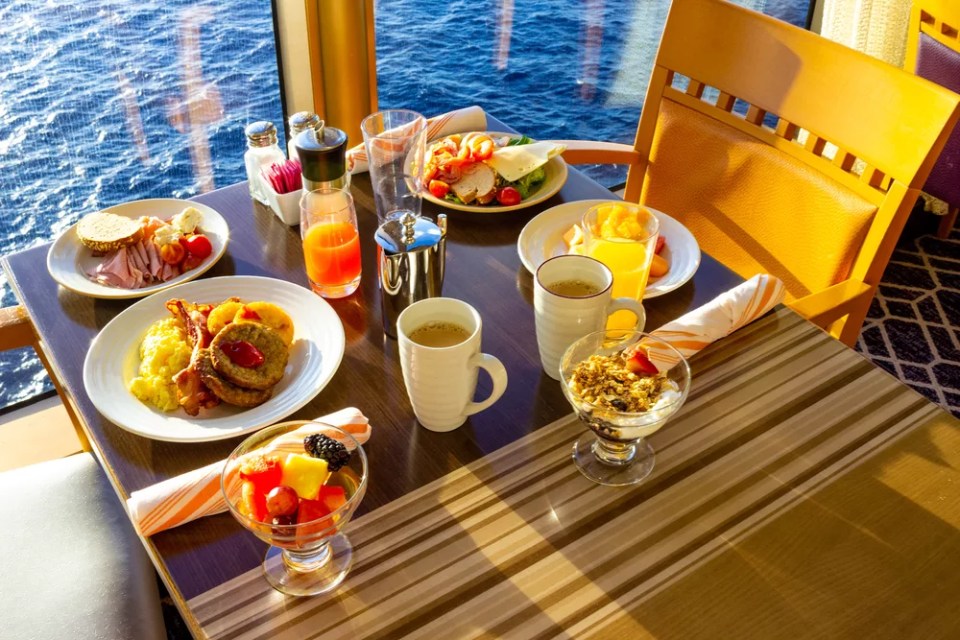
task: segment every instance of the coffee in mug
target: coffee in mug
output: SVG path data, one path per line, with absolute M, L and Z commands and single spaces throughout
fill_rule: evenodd
M 543 369 L 552 378 L 560 380 L 560 360 L 567 348 L 581 337 L 604 328 L 610 314 L 618 310 L 629 310 L 637 317 L 633 329 L 642 330 L 645 323 L 645 312 L 639 301 L 629 298 L 612 299 L 613 275 L 609 268 L 596 259 L 578 255 L 563 255 L 546 260 L 536 271 L 534 286 L 534 301 L 536 336 Z
M 413 341 L 422 346 L 437 348 L 450 347 L 458 344 L 466 340 L 471 335 L 465 328 L 457 324 L 449 322 L 429 322 L 411 331 L 409 338 Z
M 582 297 L 595 295 L 600 292 L 600 287 L 592 282 L 576 279 L 563 280 L 545 285 L 550 292 L 557 295 L 569 297 Z
M 405 308 L 397 318 L 397 332 L 400 360 L 405 385 L 414 413 L 422 426 L 433 431 L 450 431 L 462 425 L 470 415 L 486 409 L 500 398 L 507 386 L 507 373 L 502 363 L 495 357 L 481 352 L 482 323 L 479 313 L 466 302 L 450 298 L 436 297 L 418 301 Z M 479 369 L 487 370 L 494 385 L 490 396 L 480 402 L 473 402 Z

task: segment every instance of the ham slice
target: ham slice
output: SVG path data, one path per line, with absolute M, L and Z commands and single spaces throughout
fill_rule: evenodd
M 106 257 L 96 270 L 96 278 L 98 282 L 111 286 L 128 289 L 137 287 L 137 276 L 131 268 L 128 249 L 124 247 Z
M 161 282 L 166 282 L 181 275 L 179 267 L 165 262 L 161 258 L 159 248 L 152 239 L 144 239 L 139 242 L 109 253 L 104 256 L 102 262 L 92 271 L 86 275 L 100 284 L 118 288 L 135 289 Z
M 162 265 L 163 263 L 159 255 L 158 249 L 155 243 L 149 240 L 146 244 L 146 250 L 149 261 L 149 271 L 150 273 L 156 281 L 163 281 L 162 276 Z

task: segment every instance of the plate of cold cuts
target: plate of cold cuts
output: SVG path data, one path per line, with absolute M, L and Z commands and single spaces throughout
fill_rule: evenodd
M 147 199 L 124 203 L 106 208 L 94 215 L 102 218 L 116 216 L 128 219 L 127 227 L 100 244 L 81 241 L 81 234 L 86 216 L 57 237 L 47 254 L 47 265 L 51 276 L 65 288 L 89 297 L 119 299 L 143 297 L 195 279 L 211 268 L 224 254 L 229 238 L 228 224 L 214 208 L 196 202 L 177 199 Z

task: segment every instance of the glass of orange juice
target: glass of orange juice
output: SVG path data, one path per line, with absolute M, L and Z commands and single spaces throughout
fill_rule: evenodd
M 346 189 L 325 188 L 304 193 L 300 201 L 301 217 L 300 227 L 307 275 L 312 289 L 321 296 L 328 298 L 340 298 L 350 295 L 358 288 L 361 275 L 361 264 L 359 235 L 353 198 Z
M 641 301 L 645 290 L 659 232 L 659 221 L 652 211 L 640 205 L 626 202 L 609 202 L 596 205 L 587 210 L 582 219 L 585 254 L 605 264 L 613 274 L 612 296 L 617 297 L 629 297 Z M 606 329 L 632 329 L 636 322 L 632 312 L 623 310 L 613 314 L 608 321 Z

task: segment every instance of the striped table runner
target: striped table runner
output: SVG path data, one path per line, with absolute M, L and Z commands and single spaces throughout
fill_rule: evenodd
M 571 444 L 584 430 L 571 415 L 356 520 L 348 529 L 357 562 L 336 596 L 292 599 L 269 588 L 258 568 L 187 602 L 199 626 L 211 638 L 599 638 L 696 637 L 712 615 L 722 622 L 732 607 L 718 605 L 728 593 L 736 601 L 765 607 L 748 615 L 768 637 L 799 637 L 819 628 L 806 617 L 790 616 L 790 600 L 796 587 L 791 580 L 742 556 L 738 549 L 821 491 L 869 462 L 888 445 L 918 430 L 944 424 L 956 433 L 956 422 L 941 410 L 791 312 L 780 309 L 709 348 L 694 359 L 694 387 L 683 410 L 651 441 L 657 452 L 656 470 L 642 485 L 624 489 L 601 487 L 583 478 L 570 460 Z M 779 553 L 790 555 L 803 548 L 802 518 L 793 534 L 778 532 Z M 737 566 L 719 575 L 703 572 L 731 553 Z M 816 583 L 804 587 L 817 594 Z

